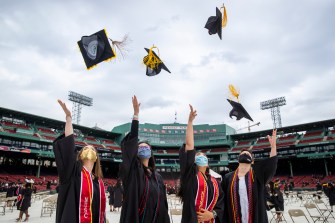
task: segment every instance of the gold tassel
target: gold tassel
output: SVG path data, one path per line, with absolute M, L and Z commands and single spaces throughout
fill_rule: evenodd
M 153 69 L 157 68 L 160 63 L 162 63 L 162 62 L 159 58 L 154 55 L 153 50 L 155 48 L 157 49 L 158 53 L 159 56 L 159 49 L 156 47 L 154 46 L 150 48 L 148 55 L 143 58 L 143 63 L 150 68 Z
M 231 83 L 229 86 L 229 90 L 232 95 L 233 96 L 237 98 L 237 100 L 239 96 L 239 92 Z
M 224 28 L 227 24 L 227 15 L 225 6 L 223 5 L 224 6 L 220 8 L 223 8 L 223 15 L 222 24 L 222 28 Z

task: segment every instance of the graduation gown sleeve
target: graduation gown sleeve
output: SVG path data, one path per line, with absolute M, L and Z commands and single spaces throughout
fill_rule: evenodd
M 268 158 L 260 161 L 254 164 L 252 167 L 254 171 L 254 173 L 260 183 L 266 185 L 272 178 L 275 175 L 277 167 L 278 158 L 277 156 L 273 156 L 273 157 Z
M 144 178 L 143 172 L 137 158 L 138 144 L 138 121 L 133 119 L 131 127 L 131 132 L 125 137 L 121 143 L 122 158 L 122 162 L 120 165 L 120 176 L 122 180 L 124 189 L 124 198 L 122 208 L 121 210 L 120 223 L 129 223 L 127 222 L 139 223 L 138 212 L 139 197 L 140 191 L 143 191 L 143 185 L 142 178 Z
M 79 222 L 79 200 L 81 176 L 82 163 L 77 160 L 77 153 L 75 147 L 74 137 L 73 134 L 66 137 L 63 135 L 59 136 L 53 143 L 53 149 L 55 156 L 56 163 L 59 177 L 59 186 L 57 203 L 56 216 L 56 223 Z
M 131 131 L 123 140 L 121 144 L 122 154 L 122 158 L 121 171 L 122 169 L 121 177 L 123 181 L 124 185 L 127 185 L 127 181 L 130 173 L 133 168 L 136 168 L 136 166 L 138 162 L 137 156 L 138 148 L 138 127 L 139 123 L 138 120 L 133 120 L 131 126 Z
M 186 180 L 189 175 L 190 174 L 194 173 L 194 175 L 196 171 L 195 167 L 195 157 L 196 151 L 194 150 L 186 150 L 185 148 L 185 144 L 180 148 L 179 152 L 180 166 L 181 176 L 183 181 Z
M 53 146 L 53 152 L 54 150 L 56 164 L 59 177 L 60 184 L 65 183 L 69 181 L 73 173 L 76 164 L 77 154 L 75 147 L 75 142 L 73 134 L 70 135 L 66 137 L 63 135 L 60 136 L 54 141 Z
M 179 149 L 180 168 L 181 174 L 180 178 L 181 186 L 181 192 L 183 204 L 182 215 L 182 219 L 181 223 L 197 222 L 197 217 L 194 203 L 195 201 L 195 197 L 196 191 L 195 187 L 197 187 L 196 172 L 196 167 L 194 163 L 195 157 L 195 150 L 185 150 L 185 144 Z

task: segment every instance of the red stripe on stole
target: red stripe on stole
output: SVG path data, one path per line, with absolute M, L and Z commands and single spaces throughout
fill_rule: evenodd
M 197 181 L 198 185 L 195 203 L 195 207 L 197 212 L 199 212 L 201 208 L 207 210 L 212 211 L 215 206 L 218 199 L 219 191 L 218 184 L 214 177 L 210 177 L 213 184 L 214 191 L 213 196 L 209 204 L 208 199 L 208 188 L 206 180 L 202 173 L 199 171 L 197 175 Z M 212 219 L 211 220 L 201 223 L 211 223 L 216 222 L 214 221 L 216 220 Z
M 90 174 L 83 166 L 81 174 L 81 191 L 79 205 L 79 213 L 80 223 L 92 223 L 92 213 L 91 206 L 92 208 L 93 184 L 92 179 Z
M 200 171 L 198 171 L 197 178 L 198 186 L 196 198 L 195 204 L 196 210 L 196 212 L 199 212 L 201 208 L 206 209 L 207 196 L 207 192 L 208 188 L 207 189 L 207 184 L 204 177 Z

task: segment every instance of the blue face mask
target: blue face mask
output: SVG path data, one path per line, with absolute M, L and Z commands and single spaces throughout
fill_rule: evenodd
M 197 166 L 208 166 L 208 158 L 206 156 L 202 155 L 199 155 L 195 157 L 195 162 Z
M 138 157 L 142 159 L 149 159 L 151 156 L 151 150 L 149 146 L 139 146 L 138 151 Z

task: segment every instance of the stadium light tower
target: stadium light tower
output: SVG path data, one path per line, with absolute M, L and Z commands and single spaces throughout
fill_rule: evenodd
M 281 97 L 273 99 L 266 101 L 260 102 L 261 110 L 271 109 L 271 115 L 273 122 L 273 127 L 276 128 L 281 128 L 282 126 L 280 111 L 280 106 L 286 105 L 286 101 L 285 97 Z
M 73 103 L 72 111 L 73 119 L 76 123 L 77 124 L 79 125 L 81 116 L 81 110 L 83 105 L 88 106 L 92 106 L 93 104 L 93 99 L 75 92 L 71 91 L 69 91 L 68 100 L 72 101 Z

